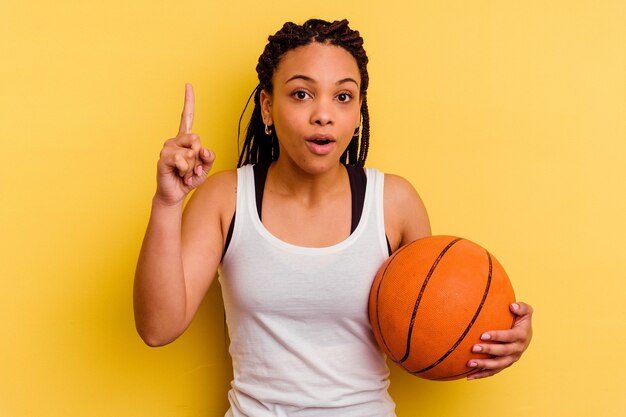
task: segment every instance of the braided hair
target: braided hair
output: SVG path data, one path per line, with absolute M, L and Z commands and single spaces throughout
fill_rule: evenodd
M 258 61 L 256 69 L 258 75 L 259 83 L 252 93 L 248 101 L 254 96 L 254 108 L 246 132 L 242 148 L 237 165 L 270 163 L 278 158 L 279 154 L 278 140 L 274 128 L 270 134 L 266 134 L 261 111 L 260 97 L 262 89 L 268 92 L 273 92 L 272 78 L 282 56 L 290 50 L 315 42 L 339 46 L 345 49 L 355 58 L 361 78 L 360 93 L 362 100 L 360 112 L 362 123 L 360 131 L 354 136 L 340 159 L 342 163 L 352 165 L 363 166 L 367 156 L 369 145 L 369 115 L 366 96 L 369 81 L 367 69 L 368 58 L 363 47 L 363 40 L 358 31 L 352 30 L 347 20 L 329 22 L 317 19 L 311 19 L 300 25 L 290 22 L 285 23 L 281 29 L 276 34 L 269 36 L 268 43 Z M 239 122 L 240 126 L 243 112 Z

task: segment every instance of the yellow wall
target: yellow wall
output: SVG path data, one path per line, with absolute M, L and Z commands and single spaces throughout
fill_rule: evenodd
M 465 236 L 489 248 L 507 268 L 520 299 L 530 301 L 536 309 L 534 342 L 522 361 L 496 378 L 473 382 L 432 383 L 413 378 L 393 368 L 392 387 L 400 416 L 626 416 L 622 374 L 626 371 L 626 275 L 623 270 L 626 227 L 626 3 L 622 1 L 412 1 L 392 2 L 322 0 L 302 3 L 289 0 L 228 2 L 215 0 L 103 2 L 25 0 L 0 3 L 0 257 L 0 417 L 222 416 L 231 370 L 225 349 L 223 317 L 218 286 L 214 287 L 189 331 L 175 343 L 162 349 L 145 348 L 134 330 L 131 297 L 133 272 L 154 189 L 155 165 L 162 142 L 176 133 L 185 81 L 196 87 L 197 109 L 195 129 L 218 154 L 217 169 L 234 167 L 236 122 L 255 81 L 254 66 L 268 36 L 286 20 L 347 17 L 363 33 L 370 58 L 370 99 L 373 141 L 369 165 L 407 176 L 421 193 L 428 207 L 435 233 Z

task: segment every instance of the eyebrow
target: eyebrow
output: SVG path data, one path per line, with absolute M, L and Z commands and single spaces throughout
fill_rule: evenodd
M 296 74 L 285 81 L 285 84 L 289 83 L 289 82 L 294 80 L 299 79 L 303 80 L 307 82 L 315 83 L 314 79 L 305 75 Z M 351 82 L 355 84 L 358 88 L 358 84 L 356 80 L 350 77 L 349 77 L 339 80 L 334 84 L 339 85 L 347 82 Z

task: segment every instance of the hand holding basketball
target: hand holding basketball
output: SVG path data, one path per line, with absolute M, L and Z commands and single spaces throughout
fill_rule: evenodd
M 370 296 L 369 311 L 374 335 L 389 358 L 412 374 L 423 378 L 442 381 L 463 378 L 474 379 L 490 376 L 509 366 L 519 358 L 530 342 L 532 307 L 522 303 L 516 303 L 513 288 L 505 271 L 495 257 L 478 245 L 465 239 L 449 236 L 431 236 L 414 241 L 395 252 L 382 266 L 374 280 Z
M 506 330 L 497 330 L 485 332 L 481 337 L 481 340 L 489 341 L 490 343 L 474 345 L 472 351 L 476 353 L 484 353 L 492 356 L 492 358 L 486 359 L 474 359 L 468 362 L 468 366 L 477 369 L 482 370 L 468 376 L 468 380 L 483 378 L 495 375 L 499 372 L 508 367 L 518 360 L 529 345 L 532 338 L 532 319 L 533 309 L 530 305 L 521 302 L 511 303 L 510 310 L 516 317 L 512 329 Z
M 167 140 L 163 146 L 157 166 L 157 192 L 155 198 L 168 205 L 173 205 L 182 203 L 189 192 L 204 182 L 215 160 L 215 154 L 211 151 L 202 147 L 199 136 L 192 131 L 195 107 L 195 97 L 191 84 L 186 84 L 184 107 L 182 112 L 178 135 L 174 138 Z

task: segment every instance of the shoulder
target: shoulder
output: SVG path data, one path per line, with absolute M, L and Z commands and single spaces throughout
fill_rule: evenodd
M 406 210 L 402 210 L 403 206 L 411 210 L 409 211 L 426 211 L 422 200 L 415 188 L 409 181 L 402 177 L 397 175 L 385 173 L 384 176 L 384 202 L 386 207 L 391 208 L 395 211 L 399 210 L 399 214 L 401 214 Z
M 197 224 L 202 223 L 219 221 L 222 225 L 230 221 L 235 210 L 236 203 L 237 181 L 237 170 L 227 170 L 211 174 L 194 192 L 190 198 L 185 209 L 185 217 L 193 223 Z
M 385 173 L 384 176 L 384 205 L 385 227 L 392 249 L 394 250 L 418 238 L 430 235 L 431 233 L 429 220 L 425 206 L 420 196 L 412 184 L 407 180 L 401 176 Z
M 389 194 L 389 197 L 397 197 L 397 199 L 403 200 L 407 198 L 419 198 L 418 193 L 410 182 L 404 178 L 400 176 L 388 173 L 384 173 L 384 180 L 385 192 Z
M 218 197 L 224 193 L 227 194 L 236 193 L 237 181 L 237 171 L 234 169 L 222 171 L 210 175 L 201 186 L 196 189 L 192 197 L 195 198 Z

